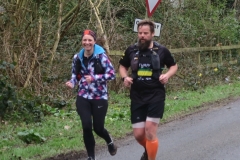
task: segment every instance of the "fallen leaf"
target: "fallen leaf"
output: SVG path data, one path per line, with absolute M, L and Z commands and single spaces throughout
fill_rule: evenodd
M 70 126 L 64 126 L 64 129 L 69 130 L 70 128 Z

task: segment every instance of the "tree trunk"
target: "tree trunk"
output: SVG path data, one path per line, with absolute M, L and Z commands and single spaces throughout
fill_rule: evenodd
M 99 9 L 98 9 L 101 4 L 103 1 L 104 0 L 101 0 L 97 3 L 99 4 L 92 4 L 94 3 L 90 0 L 89 1 L 89 2 L 91 6 L 91 9 L 92 7 L 94 12 L 97 22 L 96 20 L 97 31 L 98 35 L 104 36 L 103 37 L 105 40 L 104 46 L 103 46 L 106 50 L 106 51 L 109 56 L 110 51 L 109 49 L 109 45 L 106 34 L 105 34 L 103 29 L 101 20 L 99 16 Z
M 236 11 L 236 17 L 238 20 L 239 22 L 240 20 L 240 0 L 235 0 L 234 4 L 233 5 L 233 6 Z
M 56 37 L 54 45 L 52 51 L 51 49 L 51 54 L 52 54 L 50 59 L 49 68 L 50 66 L 49 70 L 50 72 L 52 65 L 55 55 L 60 39 L 61 27 L 62 23 L 62 19 L 63 5 L 63 0 L 58 0 L 59 4 L 58 19 L 58 27 L 56 33 Z

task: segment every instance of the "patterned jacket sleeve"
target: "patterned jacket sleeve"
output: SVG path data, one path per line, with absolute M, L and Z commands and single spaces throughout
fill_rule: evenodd
M 95 81 L 104 82 L 102 81 L 107 81 L 115 79 L 116 75 L 115 74 L 115 70 L 112 64 L 106 54 L 102 54 L 101 59 L 102 66 L 105 68 L 105 73 L 103 74 L 96 74 L 93 76 Z
M 72 73 L 70 82 L 75 86 L 78 82 L 77 79 L 76 70 L 76 66 L 78 59 L 79 61 L 77 54 L 75 54 L 73 58 L 72 65 Z

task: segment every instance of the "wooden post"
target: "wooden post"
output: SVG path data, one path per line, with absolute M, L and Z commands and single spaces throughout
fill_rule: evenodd
M 146 8 L 145 19 L 149 18 L 148 17 L 148 12 Z
M 198 54 L 197 58 L 198 62 L 197 61 L 198 65 L 201 65 L 201 52 L 198 52 Z M 198 47 L 200 47 L 200 44 L 198 44 Z
M 229 61 L 232 61 L 232 50 L 230 48 L 229 53 Z M 231 46 L 231 42 L 229 42 L 230 47 Z
M 238 52 L 238 56 L 237 63 L 240 64 L 240 49 L 238 49 L 237 52 Z M 240 41 L 238 44 L 240 45 Z
M 219 62 L 221 66 L 222 64 L 222 50 L 219 50 L 218 54 L 219 56 L 219 61 L 218 64 Z M 222 45 L 222 43 L 219 43 L 215 46 L 221 47 Z
M 213 55 L 211 50 L 210 52 L 210 62 L 211 66 L 213 62 Z M 212 43 L 211 46 L 212 48 Z
M 222 66 L 222 50 L 220 50 L 219 53 L 219 62 Z
M 240 49 L 238 49 L 237 51 L 238 53 L 239 58 L 240 56 Z M 238 44 L 240 45 L 240 41 Z

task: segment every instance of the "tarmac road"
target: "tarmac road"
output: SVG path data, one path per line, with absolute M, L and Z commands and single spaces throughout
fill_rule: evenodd
M 214 106 L 207 110 L 164 124 L 159 127 L 158 136 L 160 141 L 160 145 L 157 156 L 157 160 L 240 160 L 240 99 L 239 99 L 224 106 Z M 96 156 L 97 160 L 139 160 L 144 150 L 132 137 L 130 138 L 118 143 L 118 153 L 114 156 L 110 156 L 104 147 L 104 151 L 98 152 Z

